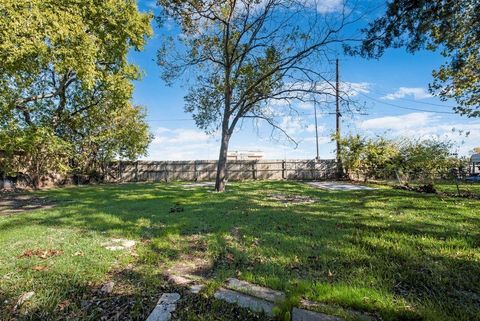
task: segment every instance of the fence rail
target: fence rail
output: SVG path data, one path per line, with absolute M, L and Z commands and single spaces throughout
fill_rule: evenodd
M 216 175 L 217 161 L 198 160 L 196 161 L 150 161 L 118 162 L 112 163 L 109 167 L 108 174 L 106 180 L 110 182 L 130 182 L 153 181 L 173 181 L 177 180 L 190 181 L 201 181 L 214 180 Z M 232 181 L 253 179 L 264 180 L 311 180 L 332 179 L 336 177 L 336 165 L 335 160 L 260 160 L 256 161 L 242 160 L 230 161 L 227 164 L 227 178 Z

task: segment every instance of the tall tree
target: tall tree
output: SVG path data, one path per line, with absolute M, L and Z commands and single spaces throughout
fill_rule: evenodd
M 480 117 L 480 2 L 476 0 L 389 0 L 385 15 L 372 22 L 364 31 L 366 38 L 360 48 L 349 48 L 351 52 L 361 54 L 368 57 L 379 57 L 384 53 L 385 49 L 391 47 L 396 48 L 404 46 L 411 52 L 415 52 L 421 49 L 426 49 L 434 51 L 439 50 L 446 59 L 446 63 L 433 72 L 434 81 L 430 86 L 431 92 L 437 94 L 444 100 L 454 98 L 458 105 L 455 109 L 458 113 L 472 117 Z
M 86 140 L 99 140 L 102 136 L 117 137 L 117 143 L 107 145 L 115 148 L 127 141 L 125 136 L 115 134 L 122 126 L 111 126 L 111 120 L 105 116 L 132 115 L 131 99 L 133 91 L 132 81 L 140 77 L 139 69 L 127 61 L 127 54 L 132 49 L 139 50 L 143 48 L 147 37 L 151 34 L 150 15 L 139 12 L 135 0 L 27 0 L 23 1 L 1 0 L 0 5 L 0 117 L 1 131 L 13 126 L 26 133 L 35 131 L 52 133 L 76 150 L 87 145 Z M 139 141 L 131 150 L 141 154 L 145 152 L 149 137 L 143 116 L 133 118 L 142 130 L 137 137 Z M 87 131 L 87 127 L 103 128 L 105 131 Z M 120 154 L 118 150 L 113 150 L 110 155 Z M 135 115 L 144 115 L 140 110 Z M 140 144 L 144 149 L 137 149 Z
M 180 36 L 167 38 L 158 54 L 158 63 L 163 69 L 163 78 L 170 83 L 183 77 L 187 79 L 189 90 L 185 98 L 187 112 L 192 113 L 197 126 L 208 132 L 221 131 L 221 141 L 216 180 L 216 191 L 225 190 L 228 146 L 235 129 L 241 119 L 249 118 L 264 121 L 285 134 L 278 121 L 279 105 L 286 104 L 290 109 L 293 102 L 316 99 L 319 95 L 332 95 L 333 91 L 330 56 L 334 51 L 335 46 L 345 41 L 341 34 L 342 28 L 353 22 L 352 15 L 356 10 L 347 10 L 344 6 L 336 7 L 325 6 L 324 2 L 311 0 L 228 0 L 224 1 L 206 0 L 201 1 L 191 0 L 158 0 L 164 10 L 159 20 L 173 17 L 181 27 Z

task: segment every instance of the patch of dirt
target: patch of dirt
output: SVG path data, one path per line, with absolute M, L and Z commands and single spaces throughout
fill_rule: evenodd
M 407 184 L 403 185 L 397 185 L 393 186 L 394 189 L 403 190 L 421 193 L 431 194 L 435 194 L 446 197 L 455 197 L 473 199 L 480 199 L 480 195 L 470 191 L 463 191 L 459 193 L 461 194 L 450 192 L 441 192 L 437 191 L 433 185 L 429 184 L 417 186 L 411 186 Z
M 438 192 L 437 191 L 432 184 L 428 184 L 417 186 L 411 186 L 407 184 L 405 185 L 395 185 L 394 188 L 395 189 L 411 191 L 422 193 L 432 194 L 436 194 Z
M 188 237 L 188 243 L 186 251 L 183 252 L 173 266 L 166 270 L 167 275 L 179 275 L 183 276 L 187 275 L 202 276 L 208 276 L 208 275 L 212 269 L 213 263 L 211 259 L 207 257 L 207 246 L 203 238 L 199 235 L 192 235 Z
M 308 196 L 301 195 L 273 194 L 268 197 L 273 200 L 278 201 L 284 204 L 297 204 L 314 203 L 317 201 L 316 200 Z
M 123 250 L 131 250 L 135 247 L 136 243 L 136 241 L 132 240 L 117 238 L 112 238 L 110 241 L 100 244 L 107 249 L 112 251 Z
M 0 194 L 0 215 L 8 215 L 21 213 L 26 211 L 42 209 L 47 209 L 51 208 L 55 205 L 54 201 L 45 197 L 40 197 L 28 194 L 22 193 L 9 192 L 7 193 L 4 192 Z

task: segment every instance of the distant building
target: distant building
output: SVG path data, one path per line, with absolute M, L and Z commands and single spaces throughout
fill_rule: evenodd
M 472 155 L 470 160 L 471 168 L 471 174 L 474 175 L 479 175 L 480 173 L 480 153 L 478 154 L 474 154 Z
M 227 159 L 228 160 L 234 160 L 232 161 L 239 160 L 259 160 L 264 158 L 264 153 L 261 151 L 230 151 L 232 152 L 228 152 Z

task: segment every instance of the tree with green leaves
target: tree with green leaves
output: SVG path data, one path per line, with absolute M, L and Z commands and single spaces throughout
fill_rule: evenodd
M 20 133 L 37 136 L 50 133 L 69 145 L 74 155 L 70 162 L 76 168 L 98 160 L 96 156 L 101 152 L 108 160 L 115 156 L 135 157 L 145 153 L 150 138 L 143 111 L 132 105 L 133 81 L 141 77 L 138 68 L 127 61 L 127 54 L 131 49 L 141 50 L 151 32 L 151 15 L 139 12 L 136 1 L 130 0 L 27 0 L 23 1 L 1 0 L 0 8 L 0 131 L 4 131 L 14 126 Z M 92 158 L 82 163 L 79 155 L 89 154 Z M 12 142 L 3 141 L 1 147 L 12 146 Z M 134 136 L 125 135 L 129 129 Z M 89 145 L 90 151 L 84 151 Z M 18 144 L 17 149 L 23 148 Z
M 350 52 L 376 58 L 380 57 L 386 49 L 391 47 L 396 48 L 406 46 L 407 50 L 412 53 L 425 48 L 434 51 L 439 51 L 446 59 L 446 63 L 433 72 L 434 80 L 430 87 L 431 92 L 438 95 L 442 100 L 455 99 L 457 103 L 456 112 L 469 117 L 480 117 L 480 2 L 475 0 L 389 0 L 385 15 L 372 22 L 367 28 L 363 30 L 366 38 L 360 48 L 348 48 Z
M 346 11 L 345 6 L 328 11 L 321 2 L 300 0 L 229 0 L 225 1 L 159 0 L 164 12 L 159 18 L 160 23 L 167 18 L 174 18 L 182 29 L 178 37 L 168 37 L 158 53 L 158 62 L 163 71 L 163 78 L 169 83 L 182 78 L 188 83 L 189 91 L 185 98 L 186 103 L 185 110 L 191 113 L 198 127 L 210 133 L 218 130 L 221 134 L 221 141 L 216 180 L 216 191 L 224 191 L 227 174 L 226 169 L 229 142 L 239 123 L 246 118 L 267 123 L 277 131 L 289 136 L 281 127 L 278 120 L 281 115 L 292 113 L 292 103 L 303 101 L 312 101 L 320 96 L 333 95 L 331 56 L 336 46 L 347 40 L 342 35 L 343 28 L 353 21 L 354 10 Z

